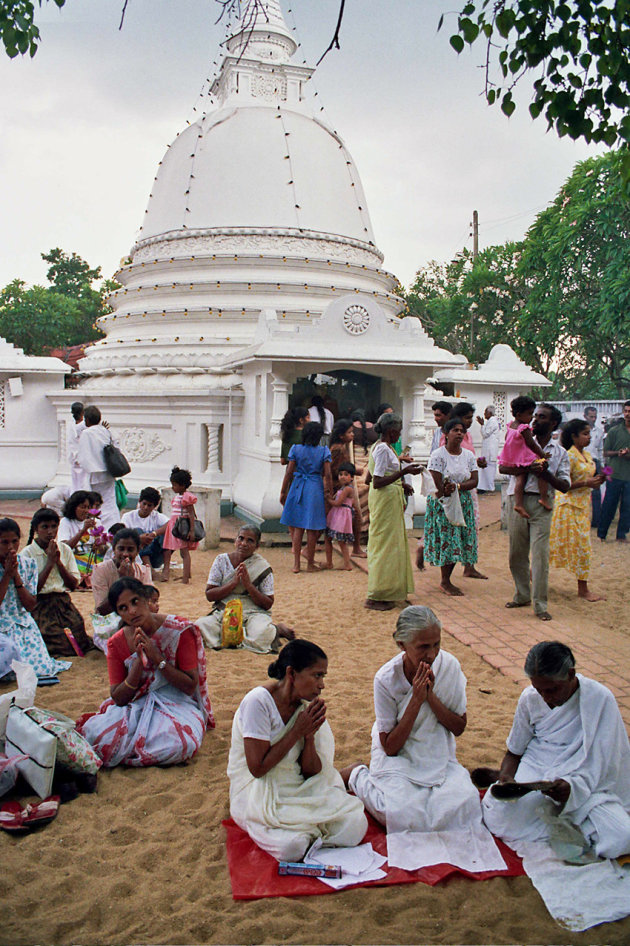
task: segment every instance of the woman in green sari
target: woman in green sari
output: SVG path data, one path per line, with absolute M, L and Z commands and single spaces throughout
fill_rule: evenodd
M 394 412 L 383 414 L 379 419 L 380 439 L 373 447 L 369 463 L 371 478 L 369 494 L 370 524 L 368 546 L 368 589 L 365 607 L 374 610 L 391 610 L 397 601 L 403 601 L 414 590 L 413 575 L 404 520 L 405 493 L 411 493 L 413 488 L 403 483 L 403 475 L 420 473 L 422 468 L 417 464 L 406 465 L 404 471 L 393 447 L 400 437 L 402 428 L 402 418 Z

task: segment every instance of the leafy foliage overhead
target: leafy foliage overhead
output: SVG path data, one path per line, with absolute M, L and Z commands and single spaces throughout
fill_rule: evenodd
M 468 0 L 459 15 L 457 32 L 449 39 L 457 53 L 477 41 L 485 43 L 485 95 L 489 104 L 497 102 L 508 117 L 517 108 L 513 96 L 514 86 L 529 72 L 533 78 L 533 95 L 529 110 L 533 118 L 543 115 L 559 135 L 607 144 L 630 143 L 630 3 L 625 0 L 477 0 Z
M 40 32 L 34 21 L 35 15 L 35 3 L 30 0 L 0 0 L 0 35 L 7 55 L 11 58 L 28 53 L 32 58 L 37 51 L 40 40 Z M 60 8 L 65 5 L 65 0 L 52 0 Z M 42 0 L 38 0 L 38 5 L 42 7 Z

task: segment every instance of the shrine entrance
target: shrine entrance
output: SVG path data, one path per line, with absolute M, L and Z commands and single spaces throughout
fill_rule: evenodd
M 336 420 L 343 417 L 349 417 L 357 408 L 365 411 L 366 419 L 373 422 L 377 419 L 377 410 L 382 401 L 382 379 L 376 376 L 357 371 L 343 369 L 324 373 L 314 373 L 306 377 L 299 378 L 295 381 L 289 400 L 289 407 L 305 406 L 309 407 L 313 396 L 317 394 L 322 396 L 326 407 L 332 412 Z

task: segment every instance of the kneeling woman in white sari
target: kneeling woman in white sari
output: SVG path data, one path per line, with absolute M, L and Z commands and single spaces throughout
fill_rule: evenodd
M 371 766 L 358 765 L 342 771 L 344 780 L 373 816 L 388 828 L 388 864 L 410 870 L 439 863 L 448 863 L 473 872 L 506 868 L 505 864 L 490 834 L 482 824 L 480 799 L 467 771 L 456 761 L 455 738 L 464 731 L 466 724 L 466 681 L 456 657 L 441 650 L 441 623 L 429 607 L 411 606 L 401 611 L 393 637 L 402 651 L 377 671 L 374 683 L 375 721 L 372 732 Z
M 200 746 L 206 729 L 215 725 L 207 692 L 205 655 L 200 634 L 195 625 L 180 617 L 155 613 L 149 607 L 150 588 L 133 578 L 121 578 L 113 584 L 107 595 L 112 608 L 123 620 L 124 626 L 109 639 L 107 657 L 111 697 L 102 704 L 97 713 L 81 717 L 76 727 L 94 747 L 107 768 L 122 764 L 133 766 L 168 765 L 182 762 L 192 757 Z
M 361 802 L 346 793 L 341 777 L 334 767 L 334 739 L 326 717 L 326 705 L 320 697 L 327 671 L 327 656 L 318 646 L 307 641 L 296 639 L 287 644 L 267 670 L 272 682 L 248 692 L 234 716 L 228 771 L 230 782 L 230 812 L 236 822 L 259 846 L 279 860 L 300 861 L 315 838 L 321 838 L 324 846 L 355 846 L 361 842 L 367 830 L 367 822 Z

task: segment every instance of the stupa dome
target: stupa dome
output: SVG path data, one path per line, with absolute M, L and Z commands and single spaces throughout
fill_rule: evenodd
M 299 111 L 254 105 L 250 107 L 226 108 L 194 123 L 177 137 L 164 156 L 153 186 L 141 234 L 142 240 L 184 229 L 201 230 L 230 227 L 277 229 L 338 235 L 373 244 L 374 240 L 364 195 L 356 168 L 341 139 L 319 120 Z

